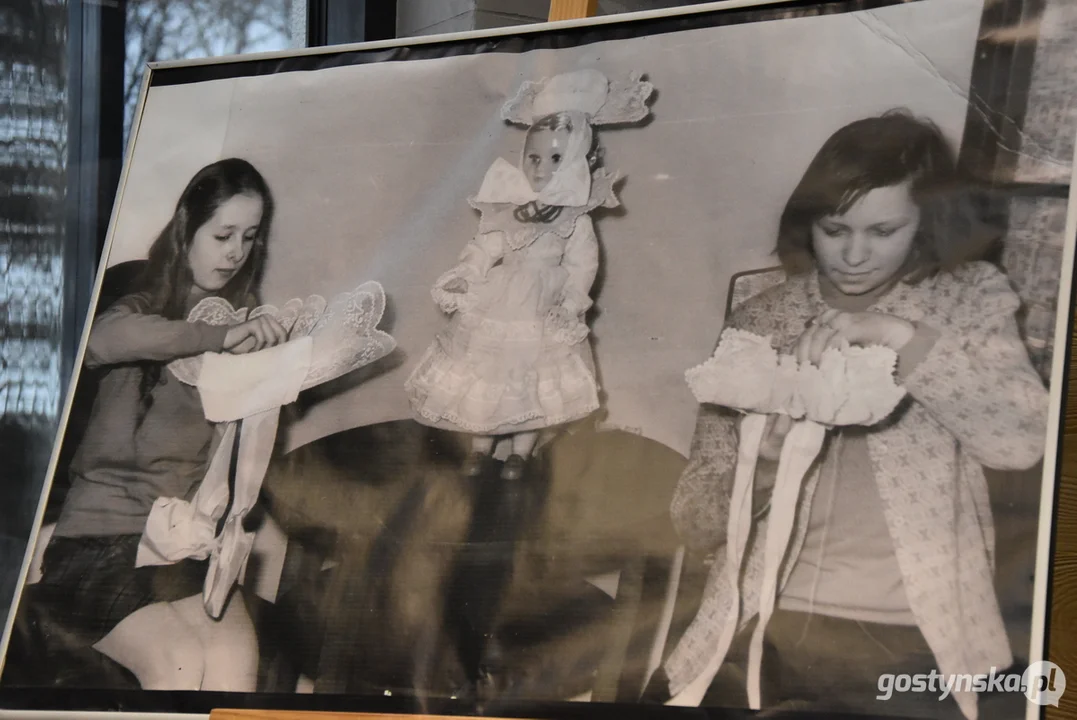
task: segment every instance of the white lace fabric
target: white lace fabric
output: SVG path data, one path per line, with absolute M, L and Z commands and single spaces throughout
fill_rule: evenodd
M 168 369 L 178 380 L 198 388 L 207 419 L 218 424 L 219 444 L 193 500 L 179 498 L 158 498 L 150 512 L 139 547 L 135 566 L 171 564 L 187 558 L 211 561 L 203 592 L 203 602 L 209 616 L 220 617 L 232 587 L 243 574 L 255 536 L 243 529 L 243 519 L 256 503 L 277 436 L 280 408 L 296 400 L 300 391 L 334 379 L 379 360 L 397 347 L 393 337 L 377 329 L 385 309 L 385 292 L 377 282 L 368 282 L 329 301 L 319 296 L 291 300 L 282 307 L 261 306 L 248 313 L 246 308 L 236 309 L 221 298 L 206 298 L 189 313 L 188 321 L 230 326 L 265 314 L 274 317 L 289 332 L 288 342 L 250 354 L 211 353 L 169 362 Z M 230 497 L 228 478 L 233 446 L 238 442 L 234 497 Z M 224 525 L 220 535 L 215 530 L 223 517 Z
M 643 73 L 635 72 L 623 79 L 612 81 L 594 68 L 565 72 L 551 78 L 523 83 L 516 95 L 502 107 L 502 118 L 514 124 L 529 126 L 545 116 L 558 111 L 575 111 L 587 114 L 591 125 L 615 125 L 639 122 L 649 115 L 648 101 L 655 90 L 651 83 L 643 80 Z
M 827 426 L 873 425 L 889 415 L 907 393 L 893 380 L 898 356 L 892 349 L 880 346 L 831 348 L 824 352 L 818 365 L 798 363 L 795 357 L 774 351 L 769 338 L 733 328 L 723 331 L 716 353 L 704 363 L 687 371 L 686 379 L 697 401 L 727 407 L 744 412 L 787 415 L 796 420 L 807 419 Z
M 385 292 L 377 282 L 368 282 L 337 296 L 330 302 L 316 294 L 304 299 L 292 299 L 279 308 L 272 305 L 261 305 L 248 313 L 246 308 L 235 309 L 226 300 L 216 297 L 206 298 L 193 308 L 188 317 L 188 322 L 202 322 L 213 325 L 233 325 L 264 315 L 272 316 L 288 331 L 290 342 L 310 335 L 313 342 L 311 368 L 301 381 L 301 389 L 307 389 L 336 378 L 369 364 L 389 354 L 396 346 L 395 340 L 388 334 L 377 329 L 385 310 Z M 202 355 L 172 361 L 168 366 L 169 372 L 186 384 L 197 385 L 204 360 Z M 231 356 L 241 360 L 257 354 Z

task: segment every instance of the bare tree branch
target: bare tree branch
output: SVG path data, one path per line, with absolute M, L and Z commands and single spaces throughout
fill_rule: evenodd
M 190 59 L 228 54 L 239 54 L 256 50 L 283 49 L 291 45 L 290 22 L 292 0 L 130 0 L 127 13 L 127 45 L 126 82 L 124 91 L 125 113 L 125 130 L 129 131 L 137 103 L 144 68 L 148 62 L 156 61 Z

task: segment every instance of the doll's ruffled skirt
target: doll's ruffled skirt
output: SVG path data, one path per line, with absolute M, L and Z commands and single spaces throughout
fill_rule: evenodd
M 554 426 L 586 417 L 598 409 L 599 404 L 590 346 L 586 340 L 571 345 L 556 341 L 545 329 L 543 321 L 497 321 L 465 313 L 456 315 L 423 355 L 406 384 L 411 406 L 422 422 L 441 428 L 493 435 L 530 431 Z

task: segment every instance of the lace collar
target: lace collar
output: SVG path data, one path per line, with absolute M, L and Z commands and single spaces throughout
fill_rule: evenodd
M 579 218 L 600 207 L 617 208 L 620 204 L 615 191 L 615 185 L 619 180 L 618 176 L 603 169 L 598 169 L 592 173 L 589 198 L 585 205 L 577 206 L 562 206 L 560 214 L 551 222 L 543 223 L 521 221 L 516 216 L 516 210 L 527 203 L 503 202 L 483 202 L 478 195 L 470 199 L 469 204 L 481 213 L 478 234 L 502 232 L 506 235 L 510 248 L 516 251 L 531 244 L 543 234 L 552 233 L 567 239 L 573 232 Z

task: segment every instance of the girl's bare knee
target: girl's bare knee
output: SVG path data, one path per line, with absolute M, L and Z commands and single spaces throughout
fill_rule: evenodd
M 138 670 L 134 672 L 143 690 L 197 691 L 202 688 L 205 667 L 202 645 L 198 640 L 190 637 L 174 637 L 167 640 L 150 640 L 148 635 L 144 641 L 157 644 L 153 652 L 147 653 Z
M 104 638 L 93 647 L 135 674 L 143 690 L 199 690 L 205 667 L 201 642 L 167 603 L 158 603 L 141 609 L 124 619 Z
M 206 670 L 201 689 L 208 691 L 237 692 L 254 692 L 257 688 L 258 665 L 259 655 L 256 642 L 252 636 L 249 642 L 245 638 L 238 643 L 239 637 L 212 643 L 206 650 Z
M 206 669 L 202 689 L 207 691 L 252 692 L 257 689 L 259 655 L 257 637 L 252 623 L 241 598 L 236 594 L 221 620 L 213 625 L 208 635 L 205 650 Z

